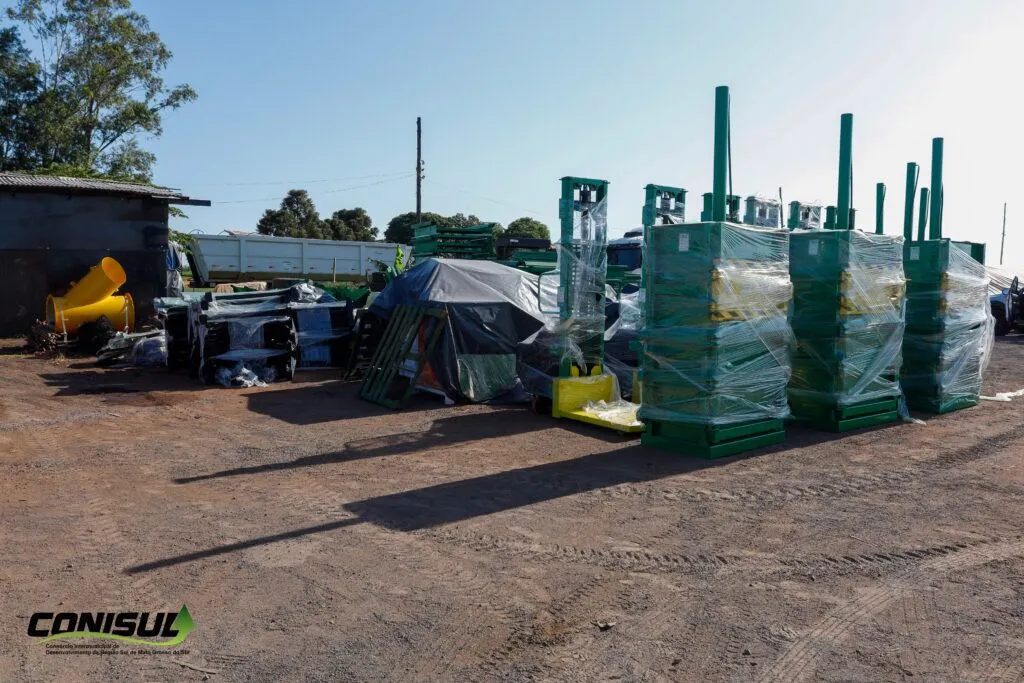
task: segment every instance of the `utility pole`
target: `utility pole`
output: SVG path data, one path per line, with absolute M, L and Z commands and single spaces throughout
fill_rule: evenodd
M 1006 221 L 1007 203 L 1004 201 L 1003 221 L 1002 226 L 1002 235 L 1000 253 L 1000 265 L 1003 265 L 1003 256 L 1005 243 L 1006 227 Z
M 417 129 L 416 137 L 417 143 L 416 182 L 416 221 L 418 225 L 421 221 L 422 217 L 422 193 L 421 189 L 423 176 L 422 147 L 422 133 L 421 118 L 417 117 L 416 123 Z

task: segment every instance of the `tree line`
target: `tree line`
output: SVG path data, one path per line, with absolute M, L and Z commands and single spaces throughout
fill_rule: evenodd
M 277 209 L 267 209 L 257 224 L 257 232 L 264 235 L 302 238 L 359 241 L 374 241 L 378 239 L 379 229 L 373 225 L 372 219 L 363 208 L 343 209 L 333 212 L 329 218 L 322 218 L 308 192 L 303 189 L 293 189 L 288 192 Z M 497 222 L 494 227 L 494 236 L 550 238 L 549 229 L 544 223 L 528 217 L 522 217 L 511 222 L 507 228 Z M 403 244 L 411 244 L 417 220 L 415 212 L 408 212 L 392 217 L 383 233 L 384 241 Z M 441 227 L 469 227 L 486 223 L 473 214 L 467 215 L 460 212 L 450 216 L 445 216 L 431 212 L 424 212 L 421 219 L 425 223 L 433 223 Z

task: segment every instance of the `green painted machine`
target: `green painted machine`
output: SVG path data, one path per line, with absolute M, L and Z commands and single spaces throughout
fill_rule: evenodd
M 791 334 L 786 316 L 791 296 L 788 268 L 788 231 L 737 224 L 739 197 L 726 201 L 729 144 L 729 89 L 723 86 L 716 90 L 713 193 L 706 200 L 701 222 L 678 225 L 645 225 L 643 328 L 639 335 L 642 352 L 639 380 L 642 403 L 638 415 L 646 427 L 641 441 L 644 445 L 706 457 L 727 456 L 784 440 L 784 420 L 788 415 L 786 387 L 790 372 L 789 353 Z
M 615 375 L 604 371 L 604 344 L 607 255 L 607 181 L 565 176 L 561 181 L 562 192 L 559 207 L 560 229 L 557 270 L 543 276 L 542 280 L 549 275 L 558 277 L 557 302 L 560 359 L 559 374 L 552 382 L 552 417 L 572 419 L 624 432 L 642 432 L 643 426 L 636 421 L 635 410 L 623 405 Z
M 992 343 L 992 320 L 988 305 L 988 277 L 984 268 L 985 244 L 953 241 L 942 237 L 944 192 L 942 182 L 943 138 L 935 138 L 932 142 L 931 194 L 922 187 L 917 240 L 913 240 L 913 212 L 918 179 L 918 164 L 909 163 L 907 169 L 904 227 L 904 265 L 908 281 L 907 324 L 903 347 L 901 382 L 909 408 L 933 413 L 944 413 L 975 405 L 979 402 L 982 374 Z
M 902 260 L 903 239 L 893 235 L 867 234 L 852 229 L 852 113 L 841 116 L 838 203 L 826 222 L 826 231 L 794 231 L 790 238 L 790 271 L 794 293 L 790 322 L 795 338 L 788 398 L 795 419 L 816 428 L 839 432 L 898 421 L 900 391 L 898 377 L 905 322 L 905 282 Z M 879 212 L 885 189 L 876 190 Z

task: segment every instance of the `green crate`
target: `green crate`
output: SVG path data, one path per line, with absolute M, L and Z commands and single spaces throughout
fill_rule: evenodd
M 837 432 L 842 432 L 895 422 L 900 419 L 898 397 L 877 399 L 846 405 L 839 405 L 822 402 L 809 398 L 796 397 L 790 394 L 790 404 L 794 420 L 814 428 Z
M 785 438 L 784 422 L 780 419 L 764 419 L 723 426 L 696 425 L 681 422 L 645 421 L 645 430 L 641 437 L 641 443 L 646 446 L 704 458 L 715 458 L 724 457 L 783 442 Z

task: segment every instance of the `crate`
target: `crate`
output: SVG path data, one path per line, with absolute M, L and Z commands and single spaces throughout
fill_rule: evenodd
M 885 398 L 846 405 L 830 405 L 814 399 L 806 399 L 790 393 L 790 403 L 794 420 L 815 428 L 835 432 L 842 432 L 896 422 L 900 419 L 898 397 Z
M 783 442 L 786 438 L 783 419 L 766 419 L 725 425 L 703 425 L 680 422 L 666 422 L 654 420 L 645 420 L 645 430 L 641 437 L 641 443 L 646 446 L 683 454 L 709 459 L 725 457 Z

